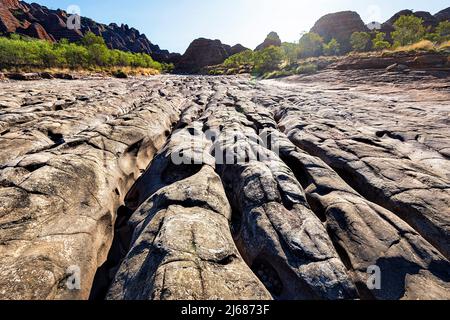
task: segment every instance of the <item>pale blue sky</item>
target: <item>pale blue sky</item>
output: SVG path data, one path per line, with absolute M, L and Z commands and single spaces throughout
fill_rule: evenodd
M 71 5 L 78 5 L 82 15 L 103 23 L 126 23 L 146 34 L 152 42 L 172 51 L 183 53 L 192 40 L 199 37 L 218 39 L 225 43 L 232 45 L 240 43 L 247 47 L 253 48 L 263 41 L 266 35 L 271 31 L 277 31 L 283 41 L 296 41 L 302 31 L 309 30 L 317 19 L 328 13 L 345 10 L 357 11 L 367 23 L 375 20 L 383 22 L 401 9 L 423 10 L 435 13 L 450 6 L 449 0 L 346 0 L 126 0 L 105 0 L 101 1 L 83 0 L 33 0 L 52 9 L 60 8 L 65 10 Z

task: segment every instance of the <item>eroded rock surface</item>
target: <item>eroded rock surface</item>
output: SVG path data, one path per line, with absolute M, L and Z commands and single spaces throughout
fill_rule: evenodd
M 2 84 L 1 118 L 0 125 L 1 164 L 0 179 L 0 258 L 2 267 L 0 271 L 0 297 L 11 299 L 56 299 L 69 298 L 82 299 L 88 297 L 96 269 L 105 262 L 113 236 L 113 227 L 117 210 L 128 190 L 163 144 L 172 124 L 178 120 L 182 98 L 175 95 L 162 97 L 160 92 L 165 86 L 162 80 L 130 83 L 109 80 L 66 82 L 55 80 L 50 82 L 18 83 Z M 81 290 L 66 290 L 67 269 L 73 266 L 80 268 Z
M 246 77 L 200 77 L 162 76 L 144 79 L 45 80 L 1 83 L 0 118 L 0 298 L 5 299 L 162 299 L 450 299 L 449 227 L 450 223 L 450 173 L 449 90 L 448 81 L 426 72 L 343 71 L 329 70 L 315 75 L 260 82 L 251 81 Z M 74 266 L 80 268 L 81 290 L 69 290 L 66 283 L 76 272 Z M 370 286 L 370 270 L 380 270 L 380 286 Z

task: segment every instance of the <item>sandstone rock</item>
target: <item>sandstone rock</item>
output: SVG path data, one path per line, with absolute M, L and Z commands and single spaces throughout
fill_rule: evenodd
M 325 42 L 329 42 L 333 37 L 340 43 L 341 52 L 344 53 L 351 51 L 350 37 L 355 32 L 368 32 L 369 30 L 364 23 L 358 13 L 350 11 L 346 11 L 342 12 L 339 12 L 326 15 L 317 21 L 311 31 L 320 35 L 324 38 Z
M 442 53 L 418 52 L 420 53 L 412 52 L 398 52 L 400 53 L 384 54 L 350 55 L 334 64 L 334 67 L 340 70 L 376 69 L 385 69 L 395 65 L 403 65 L 409 68 L 420 69 L 441 69 L 446 67 L 447 61 L 447 55 Z
M 43 72 L 39 73 L 40 78 L 45 79 L 54 79 L 54 77 L 52 73 L 48 72 Z
M 2 0 L 0 3 L 0 32 L 5 33 L 10 33 L 15 32 L 17 28 L 21 27 L 21 23 L 14 17 L 10 10 L 17 9 L 19 6 L 19 2 L 14 0 Z
M 449 281 L 450 169 L 448 162 L 450 147 L 447 117 L 449 110 L 448 78 L 437 78 L 424 71 L 387 73 L 383 70 L 340 70 L 330 69 L 308 76 L 256 82 L 247 77 L 159 76 L 153 78 L 61 80 L 1 83 L 0 112 L 0 242 L 0 299 L 163 299 L 446 299 L 450 293 Z M 381 288 L 368 287 L 368 271 L 375 267 L 381 272 Z M 76 267 L 81 271 L 81 290 L 67 290 L 66 278 L 78 274 Z
M 39 80 L 40 78 L 40 77 L 39 73 L 8 73 L 7 76 L 9 79 L 14 80 L 20 80 L 24 81 Z
M 189 131 L 194 129 L 185 129 L 174 135 L 148 171 L 153 178 L 150 184 L 138 181 L 141 191 L 151 189 L 158 190 L 144 202 L 131 218 L 134 234 L 130 251 L 120 268 L 108 295 L 109 299 L 169 300 L 242 299 L 271 299 L 270 294 L 242 259 L 232 239 L 229 227 L 231 212 L 221 181 L 210 165 L 197 161 L 198 165 L 185 165 L 173 166 L 171 156 L 185 146 L 187 152 L 191 146 L 190 139 L 202 139 L 202 137 L 193 137 Z M 192 160 L 201 160 L 202 150 L 197 150 L 201 154 L 189 154 Z M 211 143 L 203 137 L 204 147 Z
M 240 44 L 236 44 L 235 46 L 231 47 L 230 54 L 230 55 L 234 55 L 240 53 L 244 51 L 249 50 L 249 49 L 245 47 Z
M 344 182 L 335 171 L 318 158 L 312 156 L 296 148 L 283 136 L 277 131 L 271 131 L 273 139 L 280 143 L 281 156 L 295 171 L 305 189 L 308 201 L 314 210 L 325 222 L 329 233 L 340 253 L 341 258 L 349 269 L 353 279 L 357 286 L 359 293 L 363 298 L 388 300 L 407 299 L 413 300 L 421 298 L 434 299 L 445 299 L 449 292 L 450 286 L 446 283 L 449 276 L 448 268 L 450 263 L 414 230 L 391 212 L 366 200 Z M 368 271 L 371 266 L 379 266 L 382 277 L 379 289 L 370 289 L 367 285 L 369 276 Z M 423 287 L 430 288 L 419 296 L 418 293 Z
M 254 50 L 256 51 L 260 51 L 272 46 L 280 47 L 282 43 L 277 33 L 275 32 L 270 32 L 262 44 L 261 44 Z
M 219 64 L 225 61 L 231 54 L 231 47 L 223 44 L 218 40 L 212 40 L 203 38 L 199 38 L 192 42 L 180 60 L 176 67 L 176 72 L 185 73 L 196 73 L 201 71 L 205 67 Z
M 415 57 L 412 63 L 414 65 L 420 68 L 420 67 L 424 68 L 425 67 L 435 66 L 436 67 L 443 67 L 445 66 L 447 62 L 447 58 L 445 55 L 441 54 L 427 54 L 425 55 L 419 55 Z
M 53 76 L 54 78 L 66 80 L 75 80 L 79 78 L 74 74 L 66 73 L 62 73 L 58 72 L 60 73 L 54 73 Z
M 391 72 L 402 72 L 408 70 L 408 66 L 401 64 L 396 64 L 398 63 L 391 65 L 386 68 L 386 71 Z
M 448 191 L 450 172 L 446 158 L 439 150 L 446 148 L 445 139 L 440 138 L 441 130 L 448 131 L 432 120 L 420 116 L 421 130 L 416 132 L 418 120 L 408 120 L 408 105 L 400 103 L 390 105 L 395 109 L 395 119 L 388 120 L 385 113 L 379 116 L 384 122 L 373 121 L 368 118 L 362 120 L 354 113 L 371 112 L 372 116 L 379 112 L 376 108 L 380 108 L 387 113 L 386 105 L 390 102 L 380 102 L 364 106 L 365 111 L 360 110 L 356 112 L 351 106 L 345 107 L 341 105 L 339 113 L 330 108 L 326 125 L 322 123 L 312 124 L 310 119 L 306 124 L 303 119 L 310 114 L 305 108 L 292 108 L 286 120 L 280 125 L 294 143 L 310 154 L 318 156 L 336 171 L 351 186 L 367 199 L 389 210 L 405 221 L 444 255 L 448 260 L 450 244 L 447 235 L 448 229 L 450 195 Z M 420 104 L 419 110 L 430 112 L 429 103 Z M 426 139 L 421 138 L 424 130 L 428 131 Z M 440 103 L 432 102 L 438 108 L 443 108 Z M 349 126 L 354 117 L 358 118 Z M 345 114 L 352 114 L 346 118 Z M 327 113 L 325 109 L 320 112 Z
M 38 23 L 33 23 L 30 25 L 26 27 L 28 28 L 19 28 L 14 32 L 21 34 L 26 35 L 30 37 L 41 39 L 41 40 L 54 41 L 54 38 L 48 34 L 46 30 Z
M 446 21 L 450 20 L 450 7 L 449 7 L 435 14 L 435 17 L 439 22 Z
M 322 225 L 307 204 L 303 191 L 291 172 L 276 155 L 265 147 L 255 143 L 259 138 L 256 129 L 259 123 L 274 127 L 275 123 L 266 111 L 254 109 L 248 98 L 241 96 L 238 92 L 229 90 L 226 94 L 224 89 L 223 96 L 217 94 L 200 119 L 208 129 L 216 133 L 214 148 L 217 162 L 219 155 L 234 155 L 236 161 L 228 162 L 233 158 L 225 158 L 217 164 L 217 171 L 221 176 L 236 216 L 233 227 L 235 240 L 244 258 L 275 298 L 280 299 L 341 299 L 356 297 L 354 288 L 329 239 Z M 239 101 L 238 105 L 228 105 L 227 99 Z M 261 157 L 259 161 L 252 160 L 257 153 Z M 316 286 L 317 279 L 321 279 L 321 286 Z M 232 150 L 238 150 L 237 154 Z
M 8 8 L 8 9 L 12 9 L 19 8 L 20 4 L 19 0 L 0 0 L 0 6 Z
M 2 90 L 11 98 L 10 117 L 1 116 L 1 134 L 0 144 L 5 152 L 1 155 L 0 186 L 0 253 L 1 267 L 0 274 L 0 299 L 88 299 L 96 270 L 105 261 L 113 236 L 113 227 L 117 209 L 121 204 L 129 188 L 165 140 L 164 133 L 178 117 L 177 98 L 168 96 L 156 103 L 147 103 L 153 99 L 162 99 L 157 90 L 163 85 L 159 82 L 135 83 L 138 89 L 125 97 L 128 85 L 110 80 L 71 83 L 70 87 L 59 80 L 41 82 L 32 88 L 14 84 L 3 84 Z M 70 275 L 79 275 L 81 282 L 81 290 L 69 290 L 65 282 Z M 22 101 L 30 103 L 16 109 L 14 101 Z M 47 88 L 33 97 L 33 91 L 40 87 Z M 18 144 L 16 138 L 21 139 L 28 135 L 29 140 Z M 22 92 L 14 96 L 9 93 L 22 88 Z M 85 108 L 87 100 L 91 108 Z

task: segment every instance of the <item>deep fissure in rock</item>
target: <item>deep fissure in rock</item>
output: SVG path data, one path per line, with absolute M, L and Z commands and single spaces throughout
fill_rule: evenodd
M 130 247 L 133 231 L 128 223 L 133 211 L 125 206 L 121 206 L 117 212 L 116 222 L 114 228 L 114 235 L 113 242 L 108 255 L 107 260 L 97 271 L 91 291 L 89 299 L 92 300 L 104 300 L 107 294 L 109 287 L 115 276 L 121 263 L 127 254 Z
M 129 251 L 134 230 L 129 224 L 129 220 L 137 208 L 135 206 L 135 201 L 128 199 L 134 195 L 129 193 L 140 180 L 139 177 L 129 189 L 126 194 L 123 205 L 118 208 L 114 228 L 113 240 L 106 262 L 101 266 L 97 270 L 91 290 L 89 300 L 98 301 L 105 300 L 110 286 L 116 275 L 122 263 Z M 125 153 L 137 157 L 142 150 L 144 139 L 141 139 L 128 147 Z M 164 131 L 164 137 L 168 142 L 173 132 L 180 122 L 180 118 L 171 125 L 169 130 Z M 154 159 L 158 155 L 159 150 L 149 162 L 147 169 L 141 172 L 141 176 L 149 169 Z M 179 172 L 178 176 L 173 179 L 175 181 L 181 176 L 185 176 L 186 172 L 182 169 L 174 171 Z M 120 191 L 116 188 L 113 192 L 120 197 Z

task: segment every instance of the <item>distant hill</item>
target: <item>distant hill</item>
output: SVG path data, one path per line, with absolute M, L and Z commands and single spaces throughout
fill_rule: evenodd
M 70 30 L 67 26 L 68 14 L 62 10 L 51 10 L 46 7 L 35 3 L 29 4 L 23 1 L 13 0 L 0 0 L 0 34 L 4 34 L 16 33 L 36 38 L 55 41 L 65 38 L 71 41 L 79 41 L 88 30 L 104 38 L 109 48 L 138 53 L 146 53 L 152 56 L 156 60 L 162 62 L 176 62 L 180 59 L 180 54 L 170 53 L 169 51 L 160 49 L 158 45 L 153 44 L 146 36 L 134 28 L 130 28 L 127 24 L 118 25 L 114 23 L 108 25 L 96 22 L 94 20 L 84 17 L 81 18 L 81 26 L 80 30 Z

